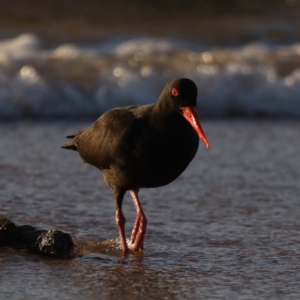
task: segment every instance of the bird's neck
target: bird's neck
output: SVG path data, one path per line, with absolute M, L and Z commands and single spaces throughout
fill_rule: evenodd
M 177 112 L 177 110 L 174 106 L 172 100 L 167 97 L 162 93 L 157 101 L 154 106 L 153 112 L 154 114 L 163 118 L 167 116 L 168 115 L 173 114 Z
M 173 107 L 166 101 L 157 101 L 154 106 L 153 109 L 151 116 L 151 121 L 150 121 L 153 127 L 158 128 L 161 130 L 164 130 L 170 127 L 174 127 L 174 123 L 176 126 L 176 120 L 180 119 L 181 117 L 180 112 Z

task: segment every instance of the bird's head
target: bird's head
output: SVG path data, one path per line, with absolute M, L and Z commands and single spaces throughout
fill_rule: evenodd
M 210 145 L 202 129 L 200 124 L 196 113 L 197 95 L 197 87 L 195 83 L 191 80 L 186 78 L 172 79 L 165 87 L 158 101 L 164 102 L 169 108 L 178 112 L 188 121 L 197 133 L 207 148 L 210 148 Z

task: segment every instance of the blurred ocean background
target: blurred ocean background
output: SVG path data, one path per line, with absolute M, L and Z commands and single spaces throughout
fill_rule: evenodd
M 27 118 L 93 118 L 113 107 L 131 104 L 142 104 L 154 102 L 167 81 L 175 77 L 189 77 L 195 81 L 199 89 L 199 103 L 198 112 L 201 117 L 243 117 L 298 118 L 300 114 L 299 94 L 300 88 L 300 5 L 298 0 L 272 1 L 158 1 L 144 2 L 132 0 L 128 1 L 49 1 L 1 1 L 0 24 L 0 120 Z
M 299 158 L 300 140 L 300 0 L 198 0 L 107 1 L 99 0 L 0 0 L 0 217 L 8 218 L 18 225 L 28 224 L 40 229 L 57 229 L 70 233 L 76 244 L 75 255 L 69 259 L 47 258 L 7 248 L 0 247 L 0 299 L 18 300 L 23 299 L 109 299 L 300 299 L 300 162 Z M 123 257 L 119 249 L 112 245 L 105 246 L 101 242 L 118 236 L 114 218 L 115 209 L 111 191 L 103 182 L 99 170 L 84 164 L 77 153 L 60 149 L 67 135 L 87 126 L 105 111 L 114 107 L 155 102 L 166 82 L 175 77 L 189 77 L 198 85 L 198 113 L 201 124 L 212 147 L 209 151 L 200 143 L 198 153 L 186 171 L 173 183 L 157 189 L 141 189 L 140 197 L 148 222 L 144 251 Z M 127 192 L 123 205 L 128 238 L 135 218 L 135 210 Z

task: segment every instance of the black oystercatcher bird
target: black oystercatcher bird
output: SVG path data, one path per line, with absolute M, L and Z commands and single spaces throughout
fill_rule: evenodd
M 152 188 L 167 185 L 178 177 L 186 168 L 194 157 L 197 151 L 200 137 L 208 149 L 210 146 L 200 125 L 195 111 L 197 94 L 197 88 L 194 82 L 189 79 L 172 79 L 165 87 L 156 103 L 142 106 L 130 106 L 113 109 L 100 116 L 92 125 L 66 138 L 72 138 L 71 142 L 64 144 L 62 148 L 78 151 L 84 162 L 94 166 L 102 171 L 105 181 L 113 191 L 116 208 L 115 220 L 118 228 L 121 245 L 124 252 L 128 252 L 128 248 L 135 250 L 143 249 L 143 245 L 147 222 L 138 197 L 139 188 Z M 124 228 L 125 218 L 122 212 L 122 203 L 124 195 L 129 189 L 137 214 L 131 237 L 131 243 L 127 245 Z

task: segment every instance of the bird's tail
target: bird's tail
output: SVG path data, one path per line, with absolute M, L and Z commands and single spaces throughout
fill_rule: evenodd
M 62 146 L 60 147 L 65 149 L 77 151 L 77 148 L 76 141 L 75 137 L 79 136 L 85 129 L 80 129 L 82 130 L 77 131 L 75 134 L 67 136 L 67 138 L 72 138 L 73 140 L 67 143 L 62 145 Z
M 77 146 L 75 145 L 73 139 L 72 141 L 62 145 L 62 146 L 60 147 L 65 149 L 77 151 Z

